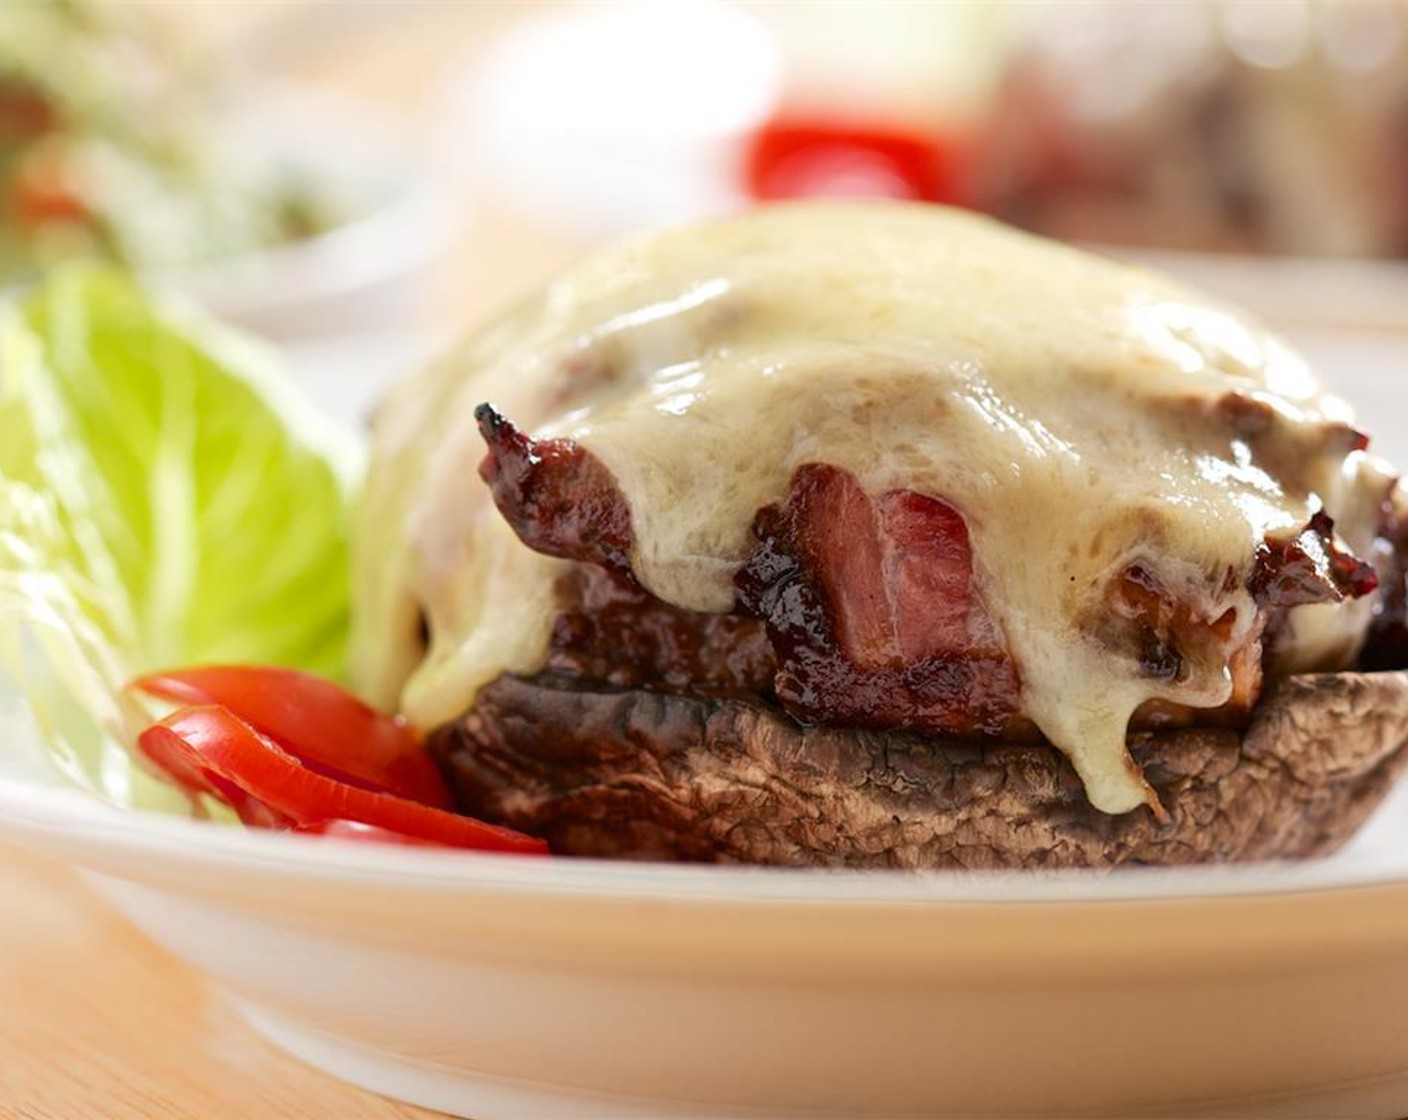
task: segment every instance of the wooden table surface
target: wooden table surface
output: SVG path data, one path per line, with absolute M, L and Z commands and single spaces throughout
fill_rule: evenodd
M 72 870 L 8 848 L 0 848 L 0 891 L 4 917 L 0 924 L 0 1117 L 28 1120 L 220 1120 L 226 1118 L 377 1120 L 431 1116 L 423 1110 L 395 1104 L 337 1082 L 288 1058 L 252 1033 L 201 977 L 154 946 L 100 900 Z
M 379 1120 L 433 1115 L 343 1085 L 288 1058 L 254 1035 L 201 977 L 154 946 L 97 898 L 76 872 L 0 844 L 0 1120 L 219 1120 L 223 1118 Z M 156 6 L 261 67 L 379 102 L 404 114 L 413 127 L 434 117 L 436 94 L 451 70 L 483 49 L 506 25 L 531 15 L 531 5 L 500 3 L 394 4 L 369 0 L 323 3 L 172 0 Z M 467 324 L 546 275 L 578 248 L 518 216 L 478 200 L 471 241 L 448 269 L 435 315 L 444 324 Z

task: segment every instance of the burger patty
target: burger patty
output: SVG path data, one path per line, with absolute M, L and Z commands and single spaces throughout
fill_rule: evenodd
M 1163 864 L 1298 857 L 1330 852 L 1356 831 L 1408 761 L 1408 672 L 1291 677 L 1267 691 L 1248 728 L 1188 728 L 1131 734 L 1130 750 L 1168 811 L 1161 821 L 1145 808 L 1114 817 L 1093 809 L 1066 758 L 1050 746 L 961 742 L 908 732 L 803 727 L 774 707 L 752 699 L 700 697 L 595 684 L 567 675 L 502 676 L 484 688 L 466 716 L 432 734 L 428 745 L 452 783 L 461 811 L 544 837 L 558 853 L 601 857 L 820 866 L 975 869 Z

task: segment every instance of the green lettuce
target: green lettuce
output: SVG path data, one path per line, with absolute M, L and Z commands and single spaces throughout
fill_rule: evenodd
M 133 675 L 156 668 L 219 662 L 274 663 L 341 677 L 347 637 L 349 504 L 357 467 L 357 448 L 289 387 L 264 351 L 182 307 L 155 300 L 117 273 L 82 266 L 59 273 L 0 317 L 0 664 L 17 683 L 60 767 L 71 778 L 125 803 L 147 800 L 154 790 L 132 766 L 127 748 L 147 717 L 121 689 Z

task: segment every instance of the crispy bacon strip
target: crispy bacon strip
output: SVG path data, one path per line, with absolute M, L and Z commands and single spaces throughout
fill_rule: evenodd
M 807 464 L 795 471 L 787 501 L 760 511 L 754 526 L 759 545 L 735 578 L 740 609 L 764 620 L 780 665 L 774 689 L 785 710 L 805 722 L 854 726 L 908 728 L 946 734 L 999 735 L 1019 721 L 1017 673 L 973 587 L 968 534 L 961 516 L 943 501 L 909 491 L 894 491 L 872 498 L 848 472 L 823 464 Z
M 1259 607 L 1282 608 L 1320 602 L 1338 602 L 1350 597 L 1357 598 L 1376 590 L 1378 579 L 1374 567 L 1343 547 L 1336 537 L 1332 518 L 1322 510 L 1316 512 L 1302 530 L 1293 536 L 1269 538 L 1258 547 L 1248 587 Z
M 569 438 L 535 439 L 522 431 L 486 402 L 474 412 L 489 451 L 478 472 L 490 487 L 498 509 L 528 547 L 548 555 L 598 564 L 630 575 L 630 555 L 634 540 L 629 508 L 611 472 L 593 454 Z
M 1207 709 L 1190 709 L 1164 700 L 1147 701 L 1134 715 L 1132 727 L 1156 727 L 1202 723 L 1242 723 L 1250 713 L 1262 688 L 1262 655 L 1261 628 L 1257 627 L 1235 647 L 1232 643 L 1235 614 L 1230 608 L 1214 616 L 1205 603 L 1171 592 L 1157 573 L 1138 561 L 1123 568 L 1107 588 L 1105 603 L 1106 627 L 1093 627 L 1111 646 L 1137 658 L 1142 674 L 1151 679 L 1175 682 L 1187 679 L 1190 663 L 1226 664 L 1233 684 L 1228 701 L 1213 714 Z M 1235 577 L 1229 572 L 1224 591 L 1235 585 Z
M 775 700 L 802 722 L 864 728 L 910 729 L 940 735 L 1029 739 L 1039 735 L 1020 711 L 1020 674 L 975 587 L 967 526 L 959 512 L 939 498 L 903 489 L 869 495 L 851 473 L 827 464 L 806 464 L 795 472 L 785 501 L 760 509 L 755 520 L 756 547 L 736 576 L 736 611 L 725 616 L 687 611 L 663 602 L 639 587 L 630 569 L 634 537 L 628 504 L 608 467 L 571 439 L 534 439 L 486 404 L 476 414 L 490 451 L 480 468 L 500 511 L 529 548 L 578 562 L 557 587 L 562 608 L 553 632 L 548 665 L 556 671 L 624 687 Z M 1152 701 L 1135 714 L 1133 727 L 1244 721 L 1262 690 L 1260 626 L 1239 649 L 1227 649 L 1232 616 L 1208 617 L 1167 590 L 1154 567 L 1134 563 L 1112 580 L 1106 606 L 1088 620 L 1091 636 L 1110 642 L 1113 655 L 1136 657 L 1149 677 L 1176 682 L 1184 676 L 1187 660 L 1225 659 L 1233 674 L 1233 698 L 1216 713 Z M 1330 517 L 1321 512 L 1297 533 L 1263 543 L 1248 586 L 1270 625 L 1291 606 L 1366 594 L 1377 585 L 1376 571 L 1337 542 Z M 1382 621 L 1380 645 L 1405 644 L 1400 612 Z

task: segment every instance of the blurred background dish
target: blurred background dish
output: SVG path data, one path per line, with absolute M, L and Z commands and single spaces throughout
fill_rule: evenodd
M 85 0 L 35 0 L 0 6 L 0 288 L 22 286 L 53 267 L 78 258 L 99 258 L 195 296 L 223 317 L 291 344 L 348 328 L 409 330 L 429 296 L 418 284 L 447 241 L 444 210 L 399 129 L 372 110 L 229 73 L 212 50 L 155 9 Z
M 1047 236 L 1105 246 L 1181 275 L 1281 320 L 1403 326 L 1408 317 L 1408 115 L 1408 5 L 1399 0 L 1347 0 L 1341 3 L 1223 1 L 1172 5 L 1092 4 L 1054 6 L 1028 26 L 1006 66 L 975 154 L 971 202 Z
M 1283 321 L 1398 328 L 1408 325 L 1408 154 L 1408 5 L 1401 0 L 1247 2 L 1220 0 L 1166 6 L 1029 2 L 841 5 L 742 0 L 388 6 L 291 0 L 256 6 L 107 5 L 91 0 L 38 0 L 0 10 L 0 282 L 80 251 L 117 258 L 197 295 L 221 314 L 285 342 L 379 332 L 441 336 L 492 309 L 603 238 L 782 197 L 880 195 L 974 206 L 1043 232 L 1148 261 Z M 222 74 L 208 60 L 238 57 L 244 73 Z M 286 86 L 320 86 L 316 101 Z
M 482 186 L 576 243 L 779 198 L 868 194 L 971 206 L 1045 234 L 1150 262 L 1283 322 L 1408 326 L 1408 176 L 1408 5 L 1401 0 L 1247 2 L 1220 0 L 1173 5 L 1013 3 L 827 5 L 695 0 L 673 6 L 621 3 L 551 6 L 512 28 L 487 55 L 459 68 L 448 89 L 445 132 Z
M 368 205 L 334 175 L 322 173 L 294 151 L 263 139 L 239 117 L 234 92 L 212 81 L 205 58 L 141 10 L 70 0 L 34 0 L 0 7 L 0 284 L 31 280 L 45 268 L 77 256 L 94 256 L 138 270 L 188 265 L 298 241 L 327 230 Z
M 964 198 L 946 134 L 965 128 L 1005 18 L 988 5 L 879 3 L 865 6 L 695 0 L 665 4 L 625 2 L 548 6 L 510 29 L 485 55 L 457 67 L 448 88 L 444 133 L 462 141 L 460 167 L 554 228 L 576 238 L 597 239 L 784 197 L 864 195 L 956 202 Z
M 1343 3 L 1222 3 L 1163 5 L 1096 3 L 1054 9 L 1032 25 L 1008 64 L 978 155 L 976 201 L 1005 218 L 1054 237 L 1161 249 L 1329 257 L 1399 258 L 1408 255 L 1408 10 L 1402 0 L 1349 0 Z
M 310 168 L 362 204 L 337 223 L 311 235 L 236 254 L 145 270 L 155 283 L 194 296 L 219 317 L 299 350 L 350 334 L 413 336 L 429 327 L 439 268 L 455 244 L 460 218 L 445 191 L 428 172 L 395 118 L 357 101 L 267 81 L 247 89 L 233 131 L 257 130 L 260 144 L 278 151 L 302 153 Z
M 459 67 L 449 83 L 445 132 L 459 171 L 567 236 L 603 238 L 737 207 L 744 202 L 734 172 L 743 140 L 773 109 L 782 87 L 781 59 L 765 28 L 736 7 L 707 0 L 660 4 L 637 2 L 586 5 L 528 19 L 505 34 L 486 56 Z

